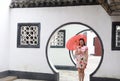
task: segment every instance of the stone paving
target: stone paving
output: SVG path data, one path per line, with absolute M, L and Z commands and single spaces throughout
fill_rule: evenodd
M 94 71 L 97 67 L 99 63 L 101 57 L 95 56 L 90 56 L 89 58 L 87 67 L 85 71 L 85 77 L 84 81 L 90 81 L 89 78 L 90 75 L 93 71 L 94 73 Z M 65 70 L 59 70 L 60 76 L 60 81 L 78 81 L 78 72 L 77 71 Z M 34 80 L 22 79 L 18 79 L 13 81 L 45 81 L 43 80 Z

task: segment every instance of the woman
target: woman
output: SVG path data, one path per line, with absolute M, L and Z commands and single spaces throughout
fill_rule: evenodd
M 76 61 L 76 67 L 78 70 L 79 77 L 79 81 L 84 81 L 84 74 L 85 76 L 84 71 L 85 69 L 87 64 L 88 58 L 88 48 L 85 44 L 85 43 L 84 39 L 80 39 L 79 42 L 79 47 L 78 45 L 75 51 Z

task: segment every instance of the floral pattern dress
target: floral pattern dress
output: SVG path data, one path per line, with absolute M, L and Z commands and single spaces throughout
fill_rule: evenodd
M 78 52 L 81 51 L 83 53 L 75 54 L 76 60 L 76 68 L 82 68 L 80 69 L 85 68 L 86 68 L 87 62 L 87 58 L 85 54 L 85 51 L 89 50 L 88 49 L 88 47 L 86 46 L 84 46 L 80 48 L 79 47 Z

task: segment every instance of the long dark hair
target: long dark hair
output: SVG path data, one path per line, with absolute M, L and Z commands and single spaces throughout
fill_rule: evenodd
M 84 44 L 82 45 L 85 46 L 86 45 L 85 40 L 82 38 L 80 38 L 79 41 L 82 40 Z M 80 46 L 80 43 L 79 44 Z

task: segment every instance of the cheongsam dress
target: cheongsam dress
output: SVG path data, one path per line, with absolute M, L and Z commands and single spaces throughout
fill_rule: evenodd
M 86 68 L 87 63 L 87 59 L 85 53 L 86 50 L 87 52 L 88 48 L 87 46 L 84 46 L 80 48 L 79 47 L 78 51 L 82 51 L 84 53 L 76 54 L 75 53 L 76 61 L 76 68 L 82 68 L 80 69 Z

